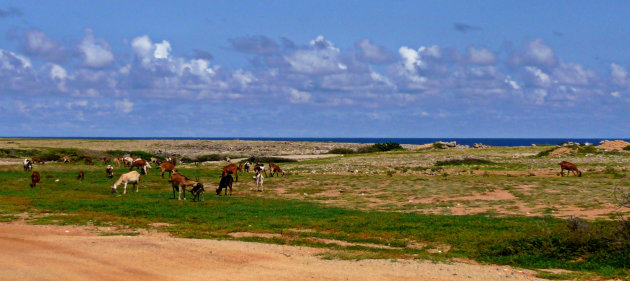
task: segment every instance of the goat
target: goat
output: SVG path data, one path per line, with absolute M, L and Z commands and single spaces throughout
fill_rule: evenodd
M 126 165 L 124 166 L 129 166 L 133 163 L 134 159 L 131 157 L 124 157 L 123 159 L 122 157 L 122 162 Z
M 172 185 L 173 191 L 173 200 L 175 197 L 176 190 L 178 193 L 178 200 L 182 200 L 181 199 L 182 190 L 184 193 L 184 200 L 186 200 L 186 187 L 191 186 L 192 188 L 190 192 L 193 194 L 193 201 L 198 200 L 200 195 L 202 195 L 204 189 L 203 184 L 197 181 L 193 181 L 189 179 L 183 175 L 179 173 L 172 173 L 170 181 Z
M 156 164 L 156 166 L 160 164 L 160 162 L 157 158 L 151 157 L 150 160 L 150 162 Z
M 113 166 L 109 165 L 106 168 L 106 174 L 108 178 L 113 178 L 113 173 L 114 169 Z
M 31 177 L 32 183 L 31 181 L 30 187 L 32 188 L 36 187 L 36 184 L 40 182 L 41 177 L 39 173 L 37 171 L 33 171 Z
M 258 173 L 259 172 L 263 172 L 267 177 L 267 173 L 266 173 L 264 164 L 257 163 L 254 167 L 254 172 Z
M 32 163 L 38 163 L 45 164 L 45 161 L 38 157 L 32 157 L 32 160 L 31 158 Z
M 121 166 L 121 161 L 117 158 L 116 157 L 113 161 L 113 163 L 117 165 L 117 166 Z
M 176 165 L 177 159 L 174 157 L 167 157 L 165 161 L 170 162 L 174 165 Z
M 251 164 L 250 162 L 245 162 L 243 167 L 244 171 L 245 172 L 249 173 L 249 169 Z
M 573 173 L 573 174 L 579 176 L 577 177 L 581 177 L 582 173 L 579 170 L 575 164 L 565 161 L 563 161 L 558 164 L 561 166 L 561 176 L 564 176 L 564 170 L 567 170 L 567 177 L 572 171 Z
M 112 160 L 108 157 L 104 157 L 103 160 L 105 164 L 109 164 L 111 161 Z
M 257 172 L 254 178 L 256 179 L 257 192 L 258 191 L 264 191 L 263 182 L 264 184 L 264 175 L 263 177 L 262 173 L 258 172 L 258 174 Z
M 161 177 L 164 178 L 164 173 L 166 170 L 169 174 L 169 178 L 170 177 L 172 176 L 172 172 L 176 172 L 177 170 L 172 162 L 165 161 L 160 164 L 161 173 Z
M 275 164 L 269 163 L 270 177 L 273 177 L 274 173 L 275 173 L 277 176 L 279 172 L 282 176 L 284 176 L 284 172 L 282 170 L 279 166 Z
M 86 157 L 88 156 L 84 157 L 84 160 L 87 165 L 94 165 L 93 161 L 91 157 Z
M 219 185 L 219 186 L 216 190 L 216 194 L 220 196 L 221 190 L 225 188 L 225 195 L 228 195 L 228 187 L 229 189 L 229 194 L 231 197 L 232 193 L 232 187 L 234 180 L 231 175 L 231 172 L 228 171 L 226 175 L 224 177 L 223 175 Z
M 61 160 L 64 163 L 69 163 L 74 161 L 73 159 L 68 156 L 63 156 Z
M 24 159 L 23 164 L 24 171 L 31 171 L 33 167 L 33 166 L 32 162 L 28 159 Z
M 238 164 L 230 164 L 226 166 L 223 169 L 221 177 L 227 176 L 229 172 L 230 173 L 235 174 L 236 180 L 234 181 L 238 182 L 238 171 L 242 171 L 242 164 L 236 165 Z
M 147 169 L 150 169 L 151 167 L 149 163 L 145 160 L 141 159 L 134 161 L 130 166 L 129 170 L 131 171 L 135 167 L 141 170 L 142 174 L 144 174 L 146 175 L 148 171 Z
M 116 193 L 117 191 L 117 186 L 121 184 L 122 182 L 124 185 L 124 189 L 123 194 L 126 194 L 126 188 L 128 183 L 134 184 L 132 185 L 136 188 L 136 192 L 138 192 L 138 184 L 141 178 L 141 174 L 136 171 L 132 171 L 121 175 L 119 179 L 112 185 L 112 193 Z
M 77 179 L 83 181 L 84 179 L 84 173 L 85 172 L 81 171 L 78 173 Z

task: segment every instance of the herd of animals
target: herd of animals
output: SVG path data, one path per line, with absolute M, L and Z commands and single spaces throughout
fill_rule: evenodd
M 185 201 L 187 191 L 193 195 L 193 201 L 203 200 L 205 191 L 204 186 L 198 179 L 194 181 L 179 173 L 176 167 L 177 163 L 177 159 L 173 157 L 166 158 L 164 161 L 154 158 L 147 160 L 135 157 L 126 157 L 120 156 L 112 160 L 108 157 L 104 157 L 103 161 L 107 166 L 105 171 L 106 175 L 110 179 L 114 177 L 114 165 L 129 167 L 130 172 L 122 174 L 111 186 L 112 193 L 116 193 L 119 185 L 123 184 L 123 194 L 126 194 L 126 189 L 128 184 L 133 185 L 138 193 L 138 184 L 142 176 L 147 174 L 148 170 L 152 168 L 151 163 L 161 170 L 160 175 L 164 179 L 164 173 L 168 173 L 173 190 L 173 199 L 176 195 L 180 201 L 183 193 Z M 238 182 L 238 171 L 250 173 L 250 167 L 256 175 L 252 178 L 256 180 L 257 191 L 264 191 L 263 185 L 265 176 L 284 175 L 283 171 L 277 164 L 269 163 L 268 167 L 269 173 L 268 175 L 264 164 L 258 163 L 253 165 L 248 162 L 237 164 L 229 164 L 223 167 L 220 182 L 215 194 L 220 195 L 224 189 L 224 195 L 232 196 L 232 190 L 233 182 Z M 33 171 L 33 163 L 45 164 L 45 161 L 37 157 L 33 157 L 30 159 L 24 159 L 23 162 L 24 171 L 32 171 L 30 188 L 34 188 L 41 180 L 41 176 L 38 171 Z M 64 163 L 75 162 L 70 157 L 64 156 L 59 160 Z M 87 165 L 94 165 L 94 160 L 89 157 L 84 157 L 83 159 Z M 85 173 L 81 170 L 76 179 L 83 181 L 85 178 Z M 235 179 L 231 176 L 234 175 Z

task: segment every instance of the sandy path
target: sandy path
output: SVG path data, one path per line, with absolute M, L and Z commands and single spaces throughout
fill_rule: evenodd
M 140 236 L 99 236 L 85 227 L 59 226 L 40 226 L 28 225 L 22 222 L 0 223 L 0 279 L 5 280 L 362 280 L 495 280 L 536 280 L 531 273 L 506 267 L 477 265 L 461 263 L 437 264 L 427 261 L 400 260 L 396 261 L 384 260 L 340 261 L 322 260 L 314 255 L 326 250 L 309 248 L 244 242 L 169 238 L 162 234 L 152 234 Z

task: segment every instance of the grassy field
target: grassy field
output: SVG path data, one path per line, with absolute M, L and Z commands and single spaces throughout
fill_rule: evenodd
M 115 226 L 120 230 L 103 234 L 132 233 L 139 228 L 166 231 L 177 237 L 229 239 L 330 248 L 321 258 L 340 259 L 385 258 L 394 259 L 430 259 L 444 261 L 458 258 L 530 268 L 538 270 L 551 268 L 568 269 L 569 273 L 553 274 L 540 270 L 540 277 L 560 279 L 609 277 L 628 278 L 630 263 L 630 227 L 620 224 L 618 215 L 630 210 L 618 207 L 613 196 L 614 187 L 628 187 L 629 152 L 593 152 L 560 157 L 535 156 L 551 147 L 502 148 L 477 149 L 432 149 L 356 154 L 280 164 L 287 174 L 283 177 L 266 177 L 265 192 L 256 192 L 252 174 L 241 173 L 232 197 L 214 196 L 223 162 L 207 162 L 200 166 L 182 165 L 179 171 L 190 178 L 197 178 L 206 185 L 206 200 L 201 202 L 174 200 L 170 184 L 153 169 L 142 179 L 139 192 L 110 193 L 113 180 L 106 178 L 102 161 L 91 167 L 80 162 L 70 164 L 50 163 L 34 166 L 42 175 L 42 184 L 34 189 L 29 188 L 30 172 L 24 172 L 21 165 L 0 165 L 0 221 L 18 220 L 20 212 L 30 213 L 29 222 L 37 224 L 65 224 Z M 560 177 L 558 164 L 562 159 L 576 163 L 584 173 L 582 177 Z M 21 147 L 23 153 L 51 153 L 44 147 Z M 81 182 L 75 179 L 79 171 L 85 171 L 85 180 Z M 116 168 L 115 178 L 128 169 Z M 458 161 L 467 157 L 485 161 Z

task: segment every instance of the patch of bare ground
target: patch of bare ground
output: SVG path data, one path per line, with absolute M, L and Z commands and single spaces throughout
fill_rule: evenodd
M 369 243 L 355 243 L 338 240 L 313 237 L 309 237 L 305 239 L 311 242 L 327 244 L 333 244 L 341 246 L 359 246 L 371 248 L 388 249 L 395 249 L 395 247 L 393 247 L 385 245 Z
M 378 280 L 435 280 L 439 281 L 464 280 L 543 280 L 535 278 L 535 272 L 503 266 L 477 265 L 464 260 L 446 264 L 429 261 L 409 260 L 363 260 L 357 261 L 320 259 L 316 255 L 329 251 L 324 249 L 234 241 L 224 241 L 147 236 L 100 236 L 82 227 L 29 225 L 22 223 L 0 223 L 0 274 L 0 279 L 7 280 L 205 280 L 209 278 L 216 280 L 357 280 L 365 281 Z
M 441 201 L 476 201 L 480 200 L 487 201 L 504 201 L 513 200 L 517 198 L 507 190 L 494 190 L 496 191 L 481 193 L 483 194 L 477 194 L 470 196 L 450 196 L 438 195 L 420 199 L 414 199 L 414 203 L 428 204 Z
M 598 146 L 596 147 L 603 149 L 607 151 L 623 151 L 625 147 L 626 147 L 630 146 L 630 143 L 622 140 L 616 140 L 612 141 L 605 141 Z
M 229 236 L 236 238 L 250 237 L 269 238 L 278 238 L 283 236 L 281 234 L 269 233 L 262 233 L 242 232 L 232 232 L 234 233 L 229 233 Z

